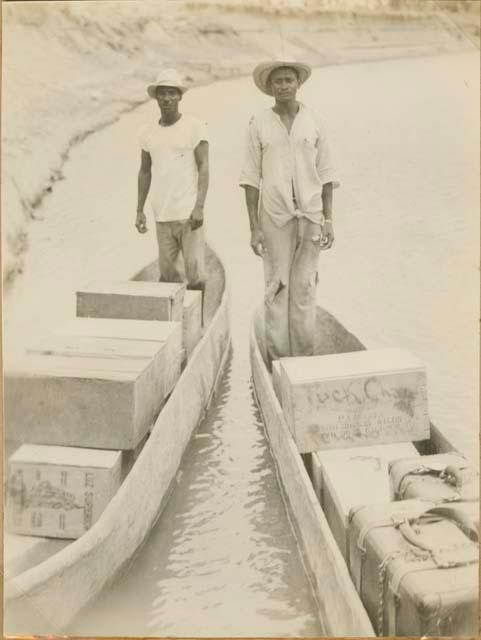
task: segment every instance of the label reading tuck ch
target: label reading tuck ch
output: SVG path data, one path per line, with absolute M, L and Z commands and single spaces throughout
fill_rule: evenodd
M 292 399 L 288 419 L 295 438 L 301 451 L 329 448 L 351 447 L 361 445 L 420 440 L 429 437 L 429 421 L 427 406 L 426 378 L 424 372 L 417 371 L 339 380 L 325 380 L 291 387 Z

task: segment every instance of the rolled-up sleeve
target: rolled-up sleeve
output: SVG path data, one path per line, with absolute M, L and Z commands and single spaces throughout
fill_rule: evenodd
M 323 184 L 331 182 L 335 188 L 340 186 L 340 182 L 338 178 L 327 137 L 324 127 L 320 122 L 318 132 L 319 134 L 317 146 L 316 168 L 320 179 Z
M 249 124 L 246 138 L 245 147 L 244 160 L 239 181 L 240 186 L 251 186 L 259 189 L 262 177 L 261 164 L 261 147 L 255 119 L 253 117 Z

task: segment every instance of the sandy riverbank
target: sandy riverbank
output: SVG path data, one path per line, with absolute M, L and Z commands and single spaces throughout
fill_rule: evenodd
M 127 2 L 11 3 L 3 6 L 3 167 L 2 174 L 3 248 L 3 280 L 9 286 L 24 267 L 24 258 L 28 248 L 28 222 L 38 216 L 38 206 L 51 191 L 54 183 L 63 178 L 62 169 L 71 149 L 84 138 L 145 101 L 145 85 L 163 64 L 174 65 L 182 70 L 192 84 L 248 73 L 259 59 L 272 57 L 279 52 L 319 65 L 446 52 L 472 47 L 470 41 L 462 37 L 456 25 L 435 14 L 373 14 L 348 11 L 319 11 L 307 13 L 299 10 L 281 11 L 274 8 L 223 7 L 194 3 Z

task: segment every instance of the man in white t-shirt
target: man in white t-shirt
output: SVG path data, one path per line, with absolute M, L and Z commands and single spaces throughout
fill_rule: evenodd
M 138 179 L 138 201 L 135 227 L 141 234 L 147 231 L 144 207 L 148 193 L 155 220 L 159 253 L 160 282 L 182 282 L 182 277 L 177 267 L 179 252 L 183 255 L 188 289 L 204 290 L 204 257 L 203 210 L 209 182 L 208 139 L 205 124 L 192 116 L 179 112 L 179 104 L 186 89 L 179 74 L 174 69 L 165 69 L 147 89 L 148 95 L 157 101 L 161 115 L 159 120 L 144 127 L 140 133 L 141 163 Z

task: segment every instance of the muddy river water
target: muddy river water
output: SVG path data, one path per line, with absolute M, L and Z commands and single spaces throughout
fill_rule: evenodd
M 318 300 L 369 347 L 396 346 L 409 349 L 427 363 L 430 417 L 476 458 L 478 424 L 479 190 L 479 56 L 475 53 L 342 66 L 316 70 L 302 91 L 301 100 L 318 107 L 327 122 L 343 185 L 335 194 L 336 246 L 321 257 Z M 137 557 L 118 583 L 75 621 L 68 633 L 81 635 L 321 636 L 322 630 L 276 480 L 276 474 L 250 388 L 248 354 L 249 319 L 262 297 L 262 265 L 250 252 L 247 220 L 237 180 L 241 162 L 244 131 L 251 114 L 269 104 L 247 77 L 192 90 L 185 95 L 182 107 L 209 122 L 212 174 L 206 217 L 207 237 L 225 264 L 231 292 L 233 348 L 218 398 L 190 446 L 168 507 Z M 72 153 L 63 179 L 43 205 L 44 221 L 31 225 L 31 246 L 24 273 L 6 299 L 4 327 L 7 357 L 35 334 L 46 330 L 74 314 L 74 288 L 94 278 L 128 278 L 155 255 L 153 232 L 140 239 L 134 232 L 137 133 L 142 123 L 156 115 L 154 104 L 147 104 L 87 140 Z

